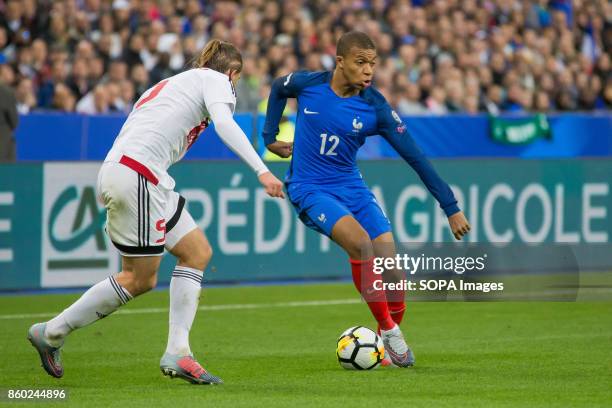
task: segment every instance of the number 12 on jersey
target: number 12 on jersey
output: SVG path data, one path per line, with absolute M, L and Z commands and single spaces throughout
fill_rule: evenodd
M 335 135 L 331 135 L 329 136 L 325 133 L 320 135 L 321 139 L 320 155 L 335 156 L 338 154 L 335 151 L 340 141 L 339 137 Z M 329 145 L 329 148 L 326 147 Z

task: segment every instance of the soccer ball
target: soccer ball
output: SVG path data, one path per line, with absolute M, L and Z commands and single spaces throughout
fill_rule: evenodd
M 382 340 L 375 332 L 368 328 L 360 326 L 356 326 L 348 329 L 342 333 L 337 343 L 337 357 L 340 364 L 343 368 L 351 370 L 369 370 L 377 368 L 380 364 L 385 354 Z

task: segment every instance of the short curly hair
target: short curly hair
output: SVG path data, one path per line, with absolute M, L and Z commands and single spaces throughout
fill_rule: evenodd
M 350 50 L 354 47 L 360 49 L 371 49 L 376 50 L 376 47 L 373 41 L 366 33 L 359 31 L 349 31 L 341 36 L 339 40 L 338 39 L 336 54 L 338 56 L 345 56 L 349 54 Z

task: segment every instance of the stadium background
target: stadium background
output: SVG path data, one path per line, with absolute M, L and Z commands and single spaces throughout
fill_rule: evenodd
M 612 7 L 607 0 L 343 0 L 339 1 L 59 0 L 0 0 L 0 110 L 12 89 L 19 114 L 15 163 L 0 163 L 0 404 L 10 388 L 66 389 L 69 398 L 57 406 L 137 406 L 288 407 L 388 406 L 435 407 L 528 407 L 609 406 L 612 399 L 612 319 L 610 295 L 612 284 L 611 210 L 612 138 L 610 55 Z M 363 29 L 377 41 L 380 57 L 375 82 L 405 120 L 409 131 L 453 188 L 473 226 L 468 242 L 510 242 L 500 248 L 529 274 L 512 274 L 522 300 L 552 300 L 536 292 L 543 288 L 556 299 L 578 302 L 415 302 L 411 293 L 402 328 L 417 357 L 417 366 L 407 370 L 379 369 L 373 372 L 349 372 L 340 368 L 333 353 L 338 335 L 349 326 L 375 324 L 351 284 L 345 254 L 298 222 L 286 201 L 270 200 L 259 190 L 255 177 L 208 129 L 183 161 L 171 169 L 195 219 L 206 232 L 215 251 L 190 337 L 195 356 L 226 382 L 223 386 L 203 389 L 161 377 L 158 363 L 168 332 L 168 281 L 173 261 L 167 256 L 160 269 L 160 289 L 139 297 L 111 316 L 71 335 L 62 352 L 67 374 L 59 381 L 44 374 L 24 335 L 31 324 L 51 317 L 76 300 L 86 287 L 119 269 L 119 257 L 101 229 L 105 212 L 94 197 L 97 168 L 137 97 L 151 84 L 184 68 L 210 37 L 233 41 L 243 52 L 245 68 L 238 92 L 238 122 L 263 155 L 259 134 L 271 78 L 298 69 L 332 69 L 335 39 L 348 29 Z M 360 153 L 360 168 L 391 220 L 398 242 L 451 241 L 445 217 L 417 177 L 379 137 L 371 137 Z M 535 274 L 565 259 L 558 243 L 569 243 L 579 262 L 579 275 Z M 280 133 L 285 141 L 292 137 L 295 105 L 290 105 Z M 0 139 L 0 157 L 12 156 L 12 139 Z M 288 163 L 271 161 L 270 168 L 281 177 Z M 536 263 L 523 249 L 544 247 Z M 451 300 L 474 299 L 457 292 Z M 0 136 L 7 130 L 0 114 Z M 434 292 L 434 301 L 448 298 Z
M 570 242 L 608 248 L 612 229 L 610 183 L 612 147 L 612 100 L 610 3 L 603 1 L 435 0 L 392 1 L 185 1 L 119 0 L 49 1 L 0 1 L 0 81 L 14 90 L 20 120 L 15 134 L 17 164 L 0 164 L 0 290 L 87 286 L 118 270 L 120 259 L 102 230 L 104 210 L 94 199 L 96 171 L 136 99 L 152 84 L 185 68 L 210 37 L 233 41 L 244 53 L 244 73 L 238 89 L 237 121 L 264 155 L 260 134 L 271 79 L 298 69 L 333 69 L 336 38 L 349 29 L 362 29 L 375 39 L 380 57 L 374 82 L 405 119 L 410 132 L 455 190 L 475 228 L 470 242 Z M 182 162 L 173 168 L 179 192 L 188 198 L 189 209 L 210 238 L 216 254 L 206 279 L 215 282 L 345 277 L 344 256 L 327 241 L 302 228 L 288 203 L 266 199 L 250 173 L 218 139 L 210 128 Z M 417 178 L 381 138 L 372 137 L 360 153 L 364 175 L 390 216 L 399 241 L 451 241 L 443 216 Z M 584 261 L 585 269 L 604 269 L 612 263 L 606 252 Z M 291 139 L 295 105 L 290 103 L 280 137 Z M 168 283 L 172 260 L 167 258 L 160 271 L 160 282 Z M 281 176 L 288 164 L 280 162 L 271 168 Z

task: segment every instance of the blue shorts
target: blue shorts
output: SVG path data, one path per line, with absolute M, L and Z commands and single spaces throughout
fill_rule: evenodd
M 375 197 L 365 184 L 361 185 L 340 186 L 336 185 L 319 185 L 299 183 L 290 183 L 287 188 L 288 196 L 303 223 L 310 228 L 331 237 L 331 231 L 339 219 L 347 215 L 353 216 L 366 231 L 372 240 L 384 233 L 391 231 L 390 222 L 380 207 Z

